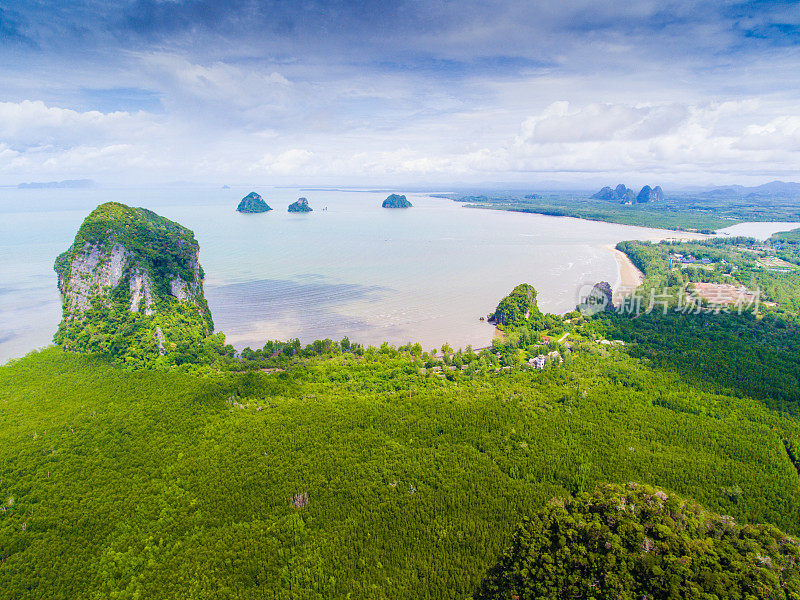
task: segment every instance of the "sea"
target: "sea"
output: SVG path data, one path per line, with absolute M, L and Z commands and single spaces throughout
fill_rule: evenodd
M 155 188 L 0 189 L 0 364 L 50 344 L 62 313 L 53 264 L 57 255 L 69 247 L 83 219 L 100 203 L 112 201 L 148 208 L 193 230 L 200 245 L 200 261 L 206 274 L 205 291 L 217 329 L 238 349 L 262 347 L 266 340 L 300 339 L 304 344 L 317 339 L 348 339 L 367 345 L 421 343 L 426 350 L 443 346 L 481 348 L 490 344 L 495 330 L 484 319 L 514 286 L 525 281 L 538 289 L 538 302 L 543 311 L 561 313 L 574 309 L 586 287 L 605 280 L 615 288 L 621 283 L 618 265 L 608 247 L 626 239 L 653 239 L 675 236 L 675 232 L 559 217 L 468 208 L 459 203 L 427 193 L 407 193 L 413 209 L 382 209 L 381 202 L 392 190 L 349 190 L 254 187 L 207 187 L 172 185 Z M 259 214 L 240 214 L 235 209 L 241 198 L 251 191 L 259 192 L 274 210 Z M 764 237 L 800 224 L 757 224 L 735 225 L 731 234 Z M 287 213 L 287 206 L 302 195 L 314 210 L 306 214 Z

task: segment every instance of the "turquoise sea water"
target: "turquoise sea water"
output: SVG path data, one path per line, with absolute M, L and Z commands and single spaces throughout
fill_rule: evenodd
M 201 247 L 200 259 L 206 273 L 205 289 L 217 328 L 238 348 L 261 346 L 265 340 L 299 337 L 304 344 L 318 338 L 340 339 L 344 336 L 366 344 L 421 342 L 427 350 L 447 342 L 456 347 L 489 345 L 494 328 L 478 319 L 492 311 L 499 299 L 520 282 L 529 282 L 539 290 L 539 304 L 545 311 L 564 312 L 575 307 L 580 286 L 603 280 L 619 284 L 617 264 L 606 246 L 625 239 L 648 239 L 664 231 L 564 218 L 464 208 L 458 203 L 421 194 L 409 194 L 413 209 L 381 209 L 380 204 L 389 192 L 323 191 L 255 188 L 275 210 L 265 214 L 245 215 L 235 212 L 236 204 L 251 188 L 216 189 L 175 187 L 152 189 L 34 190 L 0 189 L 0 363 L 49 343 L 60 319 L 60 303 L 52 261 L 70 244 L 84 217 L 98 204 L 111 200 L 149 208 L 194 230 Z M 315 212 L 290 215 L 285 208 L 300 196 L 306 196 Z

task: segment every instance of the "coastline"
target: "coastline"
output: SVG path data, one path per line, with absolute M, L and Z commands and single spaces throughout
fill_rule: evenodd
M 618 282 L 613 291 L 613 302 L 617 304 L 627 297 L 630 296 L 637 287 L 642 284 L 644 277 L 643 273 L 637 268 L 626 254 L 617 249 L 612 245 L 604 245 L 603 248 L 609 251 L 614 257 L 616 261 L 618 270 Z
M 633 263 L 628 256 L 613 245 L 601 246 L 613 255 L 617 263 L 618 271 L 618 284 L 613 289 L 613 303 L 618 304 L 633 293 L 642 283 L 644 279 L 644 275 Z M 657 234 L 645 239 L 654 243 L 662 241 L 675 241 L 679 242 L 714 237 L 710 235 L 683 231 L 675 231 L 675 235 Z
M 698 233 L 702 230 L 715 230 L 737 224 L 745 223 L 747 221 L 741 221 L 709 223 L 690 223 L 672 224 L 657 216 L 654 220 L 642 219 L 625 220 L 618 215 L 606 215 L 602 216 L 594 214 L 559 206 L 541 206 L 511 205 L 503 204 L 462 202 L 464 208 L 494 210 L 517 213 L 532 214 L 555 217 L 565 217 L 597 222 L 661 230 L 673 231 L 679 234 L 685 233 L 702 236 L 711 235 Z M 456 203 L 461 201 L 451 198 Z
M 379 207 L 379 193 L 318 192 L 316 201 L 333 209 L 323 215 L 284 227 L 283 221 L 295 217 L 275 210 L 264 224 L 242 219 L 232 208 L 242 195 L 234 189 L 221 193 L 216 187 L 198 190 L 156 189 L 143 204 L 172 220 L 191 226 L 201 244 L 201 261 L 208 275 L 204 288 L 218 327 L 239 350 L 246 346 L 261 347 L 266 340 L 298 337 L 305 342 L 347 336 L 357 341 L 377 345 L 386 340 L 399 345 L 413 339 L 428 347 L 439 347 L 446 341 L 455 346 L 481 346 L 492 341 L 492 328 L 474 317 L 485 314 L 517 283 L 525 280 L 529 269 L 541 274 L 542 288 L 558 290 L 550 295 L 556 300 L 574 298 L 576 287 L 589 279 L 617 281 L 606 258 L 603 272 L 582 276 L 580 267 L 570 268 L 571 257 L 547 254 L 547 265 L 526 265 L 517 278 L 487 266 L 486 251 L 475 252 L 467 262 L 444 235 L 434 235 L 424 244 L 412 244 L 414 260 L 397 260 L 402 269 L 387 269 L 388 261 L 410 251 L 402 238 L 415 239 L 418 226 L 433 227 L 438 219 L 466 240 L 486 224 L 480 211 L 461 211 L 461 203 L 414 194 L 412 201 L 429 210 L 388 218 Z M 36 279 L 20 275 L 2 283 L 12 291 L 2 297 L 12 306 L 0 318 L 0 363 L 23 356 L 30 351 L 49 344 L 61 318 L 62 306 L 54 283 L 45 290 L 37 283 L 53 277 L 53 258 L 50 246 L 28 244 L 44 227 L 61 248 L 68 248 L 88 210 L 108 200 L 109 189 L 99 188 L 74 196 L 66 190 L 48 190 L 32 211 L 13 211 L 9 236 L 0 242 L 0 266 L 15 264 L 17 248 L 26 248 L 26 273 L 35 273 Z M 579 231 L 612 233 L 591 237 L 592 254 L 602 256 L 602 245 L 628 239 L 680 239 L 709 237 L 689 232 L 651 229 L 573 217 L 533 215 L 547 221 L 531 225 L 521 213 L 504 212 L 507 219 L 492 219 L 494 235 L 482 237 L 498 262 L 507 254 L 501 240 L 511 237 L 530 248 L 565 240 L 586 245 Z M 615 297 L 620 297 L 620 283 L 630 288 L 636 285 L 626 259 L 617 256 L 619 283 L 614 285 Z M 456 259 L 442 262 L 436 275 L 427 267 L 403 270 L 407 264 L 426 265 L 431 254 L 441 257 L 452 251 Z M 328 233 L 332 228 L 358 232 L 365 246 L 357 248 Z M 113 188 L 114 199 L 126 203 L 142 203 L 138 189 Z M 11 190 L 7 204 L 23 205 L 32 190 Z M 302 191 L 273 192 L 278 202 L 295 200 Z M 574 304 L 564 302 L 546 308 L 559 315 L 574 309 Z M 373 227 L 377 218 L 385 219 L 392 237 Z M 321 236 L 330 243 L 323 246 L 306 243 Z M 307 252 L 289 254 L 286 248 L 305 247 Z M 482 287 L 482 301 L 473 300 L 477 286 Z M 479 268 L 486 270 L 485 276 L 473 276 Z M 386 272 L 396 273 L 397 285 Z M 265 226 L 273 233 L 263 236 Z M 552 275 L 564 271 L 568 277 Z M 255 243 L 261 251 L 251 252 Z

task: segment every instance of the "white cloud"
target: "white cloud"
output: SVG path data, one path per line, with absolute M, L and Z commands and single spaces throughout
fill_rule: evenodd
M 553 102 L 539 113 L 524 119 L 517 134 L 509 144 L 490 153 L 484 162 L 498 171 L 513 172 L 613 173 L 630 172 L 667 174 L 677 178 L 690 173 L 696 182 L 699 175 L 707 181 L 710 173 L 723 173 L 738 176 L 762 172 L 784 172 L 791 178 L 800 159 L 800 117 L 787 115 L 774 118 L 765 125 L 747 124 L 763 117 L 763 106 L 759 101 L 747 100 L 685 105 L 675 103 L 660 105 L 593 104 L 574 108 L 567 102 Z M 472 162 L 465 154 L 461 160 L 467 165 Z
M 342 184 L 371 180 L 505 181 L 559 171 L 574 173 L 661 172 L 704 183 L 715 171 L 744 176 L 769 170 L 795 177 L 800 158 L 798 70 L 800 47 L 785 26 L 797 23 L 800 8 L 761 6 L 746 15 L 721 3 L 699 3 L 686 0 L 500 2 L 467 0 L 461 3 L 426 2 L 375 13 L 348 2 L 328 12 L 293 4 L 287 11 L 299 28 L 292 34 L 275 32 L 279 17 L 269 11 L 242 12 L 219 4 L 219 14 L 169 4 L 170 18 L 145 13 L 130 16 L 144 29 L 109 31 L 108 23 L 125 21 L 118 7 L 42 11 L 30 2 L 28 34 L 43 43 L 0 56 L 0 165 L 7 180 L 95 177 L 129 181 L 220 178 L 228 182 L 260 175 L 310 183 L 323 176 Z
M 681 124 L 688 115 L 686 108 L 676 104 L 657 106 L 635 106 L 620 104 L 608 104 L 594 103 L 575 110 L 570 110 L 569 102 L 559 101 L 551 104 L 539 115 L 527 118 L 521 128 L 520 141 L 527 143 L 549 143 L 595 141 L 602 141 L 616 139 L 645 139 L 671 131 Z
M 157 161 L 149 160 L 130 144 L 112 144 L 104 146 L 77 146 L 61 152 L 51 154 L 41 163 L 44 169 L 59 171 L 64 170 L 71 171 L 77 169 L 91 169 L 101 171 L 112 170 L 124 164 L 126 168 L 137 167 L 151 167 L 156 165 Z
M 790 151 L 800 151 L 800 115 L 785 115 L 772 120 L 765 125 L 751 125 L 745 128 L 744 134 L 740 140 L 736 143 L 736 147 L 745 150 L 763 150 L 778 149 Z
M 3 143 L 0 143 L 0 164 L 5 163 L 19 156 L 19 152 L 13 150 Z
M 200 117 L 119 112 L 77 111 L 33 101 L 0 103 L 0 167 L 6 179 L 25 180 L 91 177 L 131 182 L 169 180 L 186 177 L 202 181 L 250 179 L 264 175 L 276 182 L 315 182 L 321 178 L 340 183 L 364 181 L 387 182 L 437 181 L 450 182 L 525 180 L 542 173 L 563 173 L 566 177 L 594 174 L 649 173 L 704 183 L 722 173 L 738 176 L 764 172 L 793 174 L 800 161 L 800 115 L 792 114 L 784 104 L 767 105 L 746 99 L 725 102 L 648 104 L 551 102 L 537 113 L 517 116 L 516 122 L 500 109 L 426 115 L 392 127 L 379 128 L 363 126 L 340 136 L 325 130 L 285 131 L 280 129 L 237 126 Z
M 261 172 L 266 174 L 287 175 L 306 175 L 315 171 L 312 167 L 313 153 L 307 150 L 294 148 L 286 151 L 276 156 L 268 154 L 263 156 L 259 161 L 250 167 L 251 171 Z
M 207 65 L 195 63 L 182 56 L 175 54 L 154 52 L 137 55 L 143 78 L 160 91 L 163 102 L 168 108 L 186 113 L 212 113 L 217 120 L 223 122 L 264 123 L 285 112 L 297 99 L 298 90 L 284 75 L 273 70 L 255 67 L 245 68 L 217 60 Z
M 0 142 L 17 149 L 52 146 L 57 147 L 67 147 L 86 142 L 123 138 L 128 139 L 139 137 L 153 122 L 152 117 L 142 112 L 137 113 L 119 112 L 104 113 L 97 111 L 78 112 L 74 110 L 50 106 L 40 101 L 25 100 L 21 102 L 0 102 Z

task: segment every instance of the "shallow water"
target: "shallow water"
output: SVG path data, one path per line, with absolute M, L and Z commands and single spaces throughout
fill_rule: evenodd
M 800 228 L 800 222 L 746 222 L 722 229 L 718 230 L 718 234 L 723 235 L 752 237 L 762 241 L 767 239 L 777 232 L 782 232 Z
M 565 312 L 575 307 L 581 286 L 603 280 L 617 286 L 620 278 L 614 257 L 603 247 L 625 239 L 646 239 L 669 232 L 577 219 L 466 208 L 456 202 L 408 193 L 413 209 L 381 209 L 380 204 L 389 192 L 321 191 L 257 188 L 274 211 L 244 216 L 234 209 L 250 188 L 220 189 L 167 187 L 157 189 L 0 190 L 0 363 L 49 343 L 60 319 L 60 303 L 52 261 L 70 244 L 84 217 L 98 204 L 111 200 L 151 209 L 192 229 L 200 243 L 206 293 L 216 325 L 237 348 L 262 346 L 265 340 L 299 337 L 304 344 L 319 338 L 349 339 L 367 344 L 421 342 L 427 350 L 447 342 L 456 347 L 489 345 L 494 328 L 481 321 L 516 284 L 527 281 L 539 289 L 539 304 L 544 311 Z M 315 212 L 304 214 L 287 213 L 287 205 L 305 195 Z

